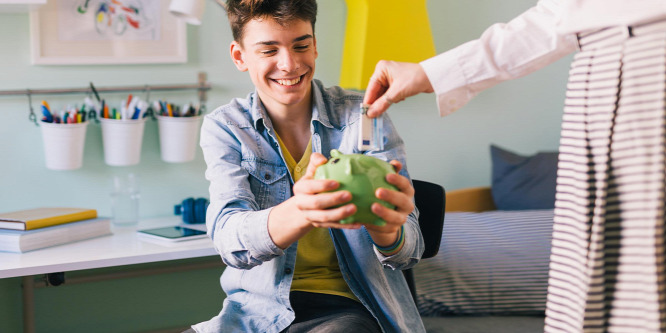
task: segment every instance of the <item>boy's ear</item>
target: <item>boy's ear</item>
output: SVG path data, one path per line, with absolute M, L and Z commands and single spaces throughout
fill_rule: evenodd
M 230 46 L 230 52 L 231 58 L 238 70 L 244 72 L 248 70 L 247 66 L 244 60 L 244 52 L 241 46 L 238 42 L 234 41 L 233 41 Z

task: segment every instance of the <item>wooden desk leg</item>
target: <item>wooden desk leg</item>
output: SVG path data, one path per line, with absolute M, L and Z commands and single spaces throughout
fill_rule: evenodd
M 24 333 L 35 333 L 34 310 L 34 276 L 22 276 L 22 287 L 23 309 L 23 329 Z

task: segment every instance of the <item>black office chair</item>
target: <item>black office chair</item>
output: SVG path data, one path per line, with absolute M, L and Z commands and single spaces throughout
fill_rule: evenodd
M 438 253 L 443 229 L 446 201 L 445 190 L 442 186 L 429 182 L 416 180 L 412 180 L 415 191 L 415 204 L 418 209 L 420 214 L 418 220 L 421 232 L 424 240 L 425 248 L 422 259 L 434 257 Z M 417 303 L 417 298 L 413 272 L 411 268 L 403 271 L 406 280 L 415 303 Z

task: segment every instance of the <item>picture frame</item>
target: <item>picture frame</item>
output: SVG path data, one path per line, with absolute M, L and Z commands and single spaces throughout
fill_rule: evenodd
M 168 12 L 169 0 L 49 0 L 46 4 L 29 13 L 30 24 L 31 56 L 33 65 L 89 65 L 112 64 L 149 64 L 182 63 L 187 62 L 186 23 Z

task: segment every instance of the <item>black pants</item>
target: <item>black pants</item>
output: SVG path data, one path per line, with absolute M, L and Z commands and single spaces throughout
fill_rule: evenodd
M 380 333 L 381 329 L 375 318 L 372 315 L 361 303 L 345 297 L 333 295 L 294 291 L 290 293 L 290 302 L 296 316 L 294 322 L 282 332 L 285 333 L 297 333 L 301 332 L 324 333 L 351 332 L 357 333 Z

